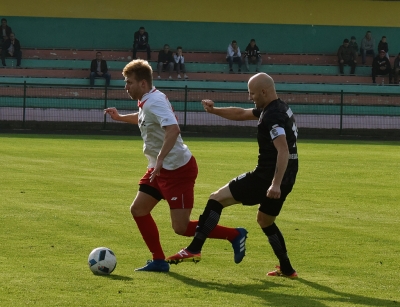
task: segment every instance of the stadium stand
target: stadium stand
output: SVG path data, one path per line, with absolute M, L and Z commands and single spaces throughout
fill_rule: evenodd
M 263 54 L 263 60 L 262 71 L 266 72 L 272 76 L 277 83 L 292 84 L 356 84 L 371 85 L 370 68 L 370 63 L 357 67 L 355 76 L 349 76 L 349 67 L 345 67 L 345 75 L 339 75 L 336 56 L 319 54 Z M 7 59 L 7 68 L 0 69 L 0 75 L 5 78 L 27 78 L 31 82 L 43 82 L 36 78 L 48 78 L 70 79 L 72 84 L 84 84 L 88 82 L 90 62 L 97 50 L 36 49 L 23 49 L 24 59 L 22 69 L 11 69 L 11 59 Z M 236 74 L 228 74 L 228 65 L 225 60 L 225 52 L 185 52 L 187 70 L 190 75 L 190 81 L 225 82 L 246 82 L 253 71 Z M 102 50 L 104 58 L 108 63 L 112 78 L 112 85 L 121 85 L 122 77 L 120 73 L 125 64 L 131 60 L 130 51 Z M 388 77 L 384 77 L 384 83 L 388 84 Z M 155 70 L 156 64 L 153 60 L 152 65 Z M 146 54 L 138 53 L 139 57 Z M 162 75 L 162 79 L 168 76 Z M 206 88 L 210 87 L 205 83 Z M 153 58 L 157 58 L 154 53 Z

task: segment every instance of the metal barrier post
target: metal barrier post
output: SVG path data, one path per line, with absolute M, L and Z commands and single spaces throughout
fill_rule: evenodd
M 26 109 L 26 90 L 27 86 L 26 85 L 26 81 L 24 81 L 24 85 L 23 102 L 23 117 L 22 128 L 25 129 L 25 125 Z
M 342 135 L 343 117 L 343 109 L 344 99 L 343 99 L 344 97 L 343 90 L 341 90 L 341 95 L 340 112 L 340 122 L 339 135 Z
M 184 107 L 184 122 L 183 129 L 184 131 L 186 127 L 187 115 L 187 102 L 188 92 L 188 88 L 186 84 L 185 86 L 185 90 Z
M 107 83 L 105 86 L 105 94 L 104 109 L 108 108 L 107 107 L 107 103 L 108 91 Z M 103 129 L 104 131 L 106 128 L 107 118 L 106 114 L 104 114 Z

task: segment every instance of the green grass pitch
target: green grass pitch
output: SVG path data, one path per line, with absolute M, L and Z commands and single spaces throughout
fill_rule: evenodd
M 300 277 L 296 280 L 268 277 L 264 274 L 278 263 L 265 237 L 255 221 L 257 207 L 234 206 L 224 210 L 220 223 L 232 227 L 244 226 L 249 230 L 247 254 L 241 264 L 235 265 L 230 243 L 219 240 L 207 240 L 203 250 L 203 260 L 197 264 L 185 263 L 172 267 L 169 273 L 134 272 L 135 268 L 143 266 L 150 255 L 130 215 L 129 207 L 137 191 L 137 182 L 146 169 L 146 161 L 142 153 L 142 139 L 135 137 L 119 136 L 20 135 L 0 134 L 0 185 L 1 189 L 0 212 L 0 306 L 252 306 L 400 306 L 399 256 L 400 252 L 400 190 L 399 186 L 400 158 L 399 142 L 299 140 L 300 170 L 294 190 L 287 199 L 277 223 L 285 237 L 291 260 Z M 257 160 L 258 148 L 255 139 L 184 138 L 200 165 L 192 217 L 197 219 L 205 205 L 209 194 L 239 174 L 254 168 Z M 188 245 L 191 239 L 174 234 L 171 227 L 167 203 L 163 200 L 152 212 L 158 225 L 164 250 L 169 255 Z M 116 253 L 118 264 L 113 274 L 107 277 L 93 275 L 87 266 L 87 258 L 92 248 L 106 245 Z

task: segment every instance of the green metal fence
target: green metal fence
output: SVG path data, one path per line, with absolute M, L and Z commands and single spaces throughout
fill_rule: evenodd
M 103 110 L 108 107 L 116 107 L 122 113 L 137 112 L 137 102 L 130 100 L 125 90 L 120 87 L 98 87 L 92 88 L 76 85 L 72 86 L 48 84 L 25 83 L 0 83 L 0 129 L 5 130 L 13 129 L 50 130 L 123 130 L 138 131 L 136 126 L 128 128 L 103 115 Z M 358 92 L 353 93 L 343 92 L 278 91 L 279 97 L 288 103 L 293 111 L 300 130 L 307 133 L 318 134 L 322 136 L 329 134 L 338 135 L 368 135 L 395 136 L 400 135 L 400 89 L 398 94 L 382 94 Z M 223 135 L 255 133 L 256 122 L 239 122 L 229 121 L 205 112 L 200 102 L 203 99 L 212 99 L 219 106 L 234 106 L 246 108 L 251 108 L 255 106 L 248 98 L 248 93 L 244 90 L 236 90 L 220 88 L 210 89 L 194 89 L 186 87 L 168 87 L 158 88 L 167 95 L 176 113 L 182 130 L 187 131 L 210 133 L 219 132 Z

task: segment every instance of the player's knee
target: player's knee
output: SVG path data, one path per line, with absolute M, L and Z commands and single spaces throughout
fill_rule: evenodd
M 145 212 L 136 206 L 133 205 L 135 204 L 131 204 L 130 209 L 130 210 L 132 217 L 136 217 L 143 216 L 147 214 L 147 212 Z
M 174 226 L 173 224 L 173 229 L 176 234 L 179 235 L 183 236 L 186 233 L 187 225 L 185 226 L 186 225 L 175 224 Z
M 257 218 L 257 222 L 261 228 L 263 228 L 271 226 L 274 222 L 276 217 L 270 216 L 259 211 L 258 210 Z

